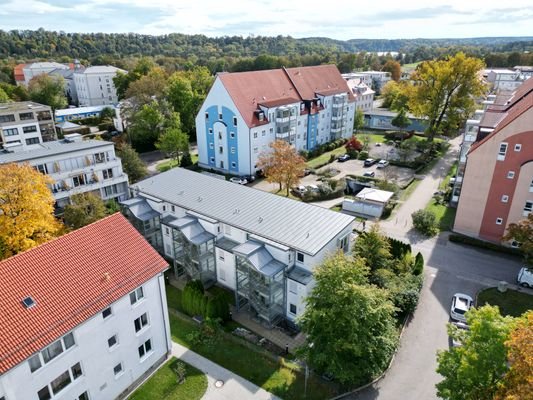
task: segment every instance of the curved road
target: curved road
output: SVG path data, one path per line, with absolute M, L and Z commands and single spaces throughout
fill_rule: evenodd
M 412 212 L 425 206 L 438 187 L 440 180 L 446 173 L 450 165 L 456 160 L 460 137 L 450 142 L 451 147 L 448 153 L 422 181 L 409 199 L 390 220 L 381 224 L 382 229 L 389 235 L 405 241 L 410 241 L 414 251 L 421 251 L 426 261 L 425 279 L 418 307 L 405 329 L 401 341 L 400 347 L 390 369 L 380 381 L 363 391 L 345 398 L 357 400 L 396 400 L 400 399 L 419 400 L 430 400 L 437 399 L 435 385 L 440 379 L 436 371 L 436 352 L 440 349 L 447 349 L 449 345 L 446 327 L 449 317 L 449 309 L 451 298 L 455 292 L 462 292 L 475 296 L 476 292 L 485 287 L 496 286 L 501 279 L 514 284 L 520 265 L 520 259 L 449 242 L 445 233 L 436 238 L 425 240 L 412 231 L 411 216 Z

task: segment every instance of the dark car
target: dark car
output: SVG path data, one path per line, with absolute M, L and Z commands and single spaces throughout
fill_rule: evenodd
M 364 167 L 368 167 L 372 166 L 378 162 L 378 160 L 370 158 L 369 158 L 364 161 Z
M 338 162 L 344 162 L 350 159 L 350 156 L 348 154 L 344 154 L 340 156 L 337 159 Z

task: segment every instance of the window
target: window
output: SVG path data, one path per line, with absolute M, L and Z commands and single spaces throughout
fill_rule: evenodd
M 166 210 L 166 206 L 164 204 L 162 207 L 163 212 L 167 211 Z
M 208 134 L 213 134 L 213 129 L 211 128 L 209 128 L 208 132 L 210 133 Z
M 507 174 L 507 178 L 509 179 L 513 179 L 515 175 L 515 172 L 513 171 L 509 171 Z
M 219 113 L 219 120 L 223 120 L 223 114 L 221 113 Z
M 262 130 L 262 136 L 265 136 L 266 134 L 266 130 Z
M 232 162 L 231 165 L 232 168 L 236 168 L 236 162 Z
M 509 199 L 509 196 L 507 195 L 502 195 L 501 202 L 503 203 L 507 203 Z
M 219 140 L 222 140 L 222 132 L 220 131 L 219 130 L 218 135 Z
M 117 337 L 118 336 L 114 335 L 109 338 L 108 339 L 108 347 L 111 348 L 117 344 Z
M 108 169 L 103 170 L 103 175 L 104 179 L 109 179 L 113 178 L 113 170 L 110 168 Z
M 503 219 L 501 218 L 497 218 L 496 220 L 496 224 L 498 225 L 502 225 L 503 221 Z
M 30 125 L 32 126 L 26 126 L 21 129 L 23 129 L 23 133 L 30 133 L 37 132 L 37 127 L 34 125 Z
M 515 152 L 520 152 L 521 150 L 521 144 L 515 144 L 514 149 Z
M 274 129 L 272 128 L 270 128 L 269 131 L 271 134 L 273 133 Z
M 237 126 L 237 117 L 233 117 L 233 125 L 236 126 Z
M 230 132 L 230 138 L 233 138 L 231 139 L 235 138 L 235 132 Z
M 72 347 L 75 343 L 74 337 L 72 332 L 69 333 L 63 337 L 63 342 L 65 349 L 68 349 Z
M 58 340 L 47 347 L 41 352 L 42 355 L 45 363 L 49 362 L 63 352 L 63 348 L 61 342 L 61 340 Z
M 86 176 L 83 174 L 73 177 L 73 183 L 75 187 L 81 186 L 86 184 Z
M 117 376 L 122 373 L 123 370 L 122 363 L 117 364 L 113 369 L 115 377 L 116 376 Z
M 148 325 L 148 321 L 147 314 L 145 313 L 141 315 L 141 316 L 134 320 L 135 333 L 136 332 L 138 332 L 146 326 Z
M 231 154 L 235 154 L 235 147 L 231 147 Z
M 26 139 L 25 141 L 27 146 L 28 145 L 38 144 L 40 143 L 39 138 L 35 137 L 35 138 Z
M 30 120 L 34 119 L 34 116 L 32 112 L 27 112 L 25 113 L 21 113 L 20 112 L 19 117 L 21 121 Z
M 214 143 L 212 142 L 209 143 L 209 148 L 212 149 L 214 149 Z
M 112 312 L 111 307 L 107 307 L 109 308 L 104 309 L 102 312 L 103 319 L 106 319 L 112 315 Z
M 168 236 L 170 235 L 170 229 L 167 227 L 165 227 L 165 235 Z
M 211 157 L 210 160 L 210 162 L 214 163 L 215 162 L 215 158 L 213 157 Z
M 51 382 L 50 384 L 53 394 L 55 395 L 58 393 L 72 382 L 69 371 L 67 370 Z
M 76 400 L 89 400 L 88 392 L 86 391 L 82 393 Z
M 219 257 L 218 257 L 220 261 L 225 261 L 225 252 L 223 250 L 219 250 Z
M 257 139 L 258 135 L 258 133 L 257 132 L 253 132 L 253 138 L 256 139 Z
M 130 293 L 130 302 L 132 305 L 136 303 L 141 300 L 144 296 L 142 286 Z
M 16 128 L 11 128 L 9 129 L 2 129 L 4 136 L 14 136 L 19 134 L 18 129 Z
M 507 143 L 501 143 L 500 145 L 497 159 L 500 160 L 504 160 L 505 158 L 506 153 L 508 145 Z
M 39 354 L 37 354 L 29 358 L 28 362 L 30 367 L 30 371 L 33 372 L 40 368 L 42 365 L 40 359 Z
M 151 339 L 149 339 L 138 348 L 139 356 L 141 359 L 145 356 L 149 354 L 151 351 L 152 350 Z
M 82 371 L 80 363 L 79 362 L 72 366 L 71 370 L 73 379 L 75 380 L 81 376 L 82 376 Z
M 0 115 L 0 123 L 7 122 L 11 122 L 15 121 L 15 117 L 14 114 L 9 114 L 11 115 Z
M 526 201 L 525 204 L 523 211 L 524 209 L 524 216 L 527 216 L 533 209 L 533 201 Z
M 297 261 L 300 262 L 304 262 L 304 254 L 303 254 L 299 252 L 297 252 Z
M 104 163 L 106 160 L 106 153 L 102 152 L 103 153 L 97 153 L 94 155 L 95 161 L 95 163 Z
M 38 171 L 43 174 L 48 174 L 48 170 L 46 164 L 40 164 L 35 167 L 37 170 Z
M 219 146 L 219 154 L 223 154 L 223 146 Z
M 529 192 L 533 192 L 533 179 L 530 184 L 529 191 Z
M 173 205 L 171 205 L 171 212 L 174 213 L 175 211 L 175 206 Z
M 293 304 L 290 304 L 289 306 L 290 310 L 289 310 L 291 314 L 296 315 L 297 313 L 297 306 Z
M 339 240 L 339 248 L 346 252 L 348 251 L 348 236 L 345 236 L 345 237 Z
M 297 283 L 291 280 L 289 282 L 289 292 L 295 294 L 297 294 Z
M 47 385 L 40 390 L 38 392 L 38 396 L 39 400 L 47 400 L 51 399 L 50 391 Z
M 209 119 L 209 113 L 207 112 L 205 112 L 205 119 Z

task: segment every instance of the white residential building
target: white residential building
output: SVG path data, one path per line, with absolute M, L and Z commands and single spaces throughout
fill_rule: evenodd
M 355 98 L 334 64 L 320 66 L 218 74 L 213 85 L 196 118 L 196 129 L 200 166 L 236 175 L 245 175 L 254 174 L 257 170 L 257 162 L 260 154 L 269 151 L 269 144 L 276 140 L 286 140 L 298 150 L 311 150 L 320 144 L 343 138 L 349 138 L 353 132 L 353 120 L 355 109 Z
M 117 72 L 121 72 L 125 73 L 126 71 L 120 69 L 112 66 L 93 66 L 74 72 L 74 78 L 79 104 L 82 107 L 87 106 L 110 105 L 118 103 L 118 99 L 115 86 L 112 79 L 116 76 Z
M 65 139 L 31 146 L 26 150 L 17 150 L 12 148 L 8 151 L 0 152 L 0 164 L 15 163 L 28 163 L 42 173 L 50 176 L 54 181 L 50 188 L 53 193 L 58 208 L 62 208 L 69 203 L 71 195 L 79 193 L 93 192 L 105 200 L 113 199 L 122 200 L 128 197 L 128 177 L 123 171 L 121 161 L 116 155 L 113 143 L 99 140 L 91 140 L 83 141 L 80 134 L 65 135 Z
M 0 262 L 2 273 L 2 301 L 0 307 L 2 326 L 0 333 L 0 400 L 35 400 L 64 399 L 89 400 L 122 398 L 157 366 L 166 360 L 171 348 L 171 342 L 163 273 L 169 265 L 156 253 L 123 216 L 117 213 L 59 238 Z
M 133 198 L 122 202 L 124 213 L 149 242 L 168 258 L 174 260 L 174 272 L 176 276 L 202 280 L 204 286 L 217 284 L 235 291 L 235 307 L 240 311 L 247 311 L 271 326 L 283 320 L 293 323 L 304 311 L 306 298 L 314 285 L 313 270 L 328 256 L 339 250 L 346 252 L 350 250 L 354 221 L 353 217 L 315 206 L 180 168 L 176 168 L 137 183 L 131 187 Z
M 63 70 L 69 70 L 70 66 L 67 64 L 63 64 L 55 62 L 37 62 L 35 63 L 27 64 L 23 67 L 24 83 L 27 87 L 32 78 L 36 76 L 44 74 L 48 74 L 53 71 L 58 69 Z
M 353 73 L 354 77 L 359 77 L 363 78 L 363 82 L 377 92 L 379 92 L 384 85 L 392 79 L 390 72 L 378 71 L 360 71 L 360 72 Z
M 364 78 L 359 76 L 354 76 L 357 74 L 342 74 L 343 78 L 347 81 L 348 86 L 351 90 L 355 98 L 355 109 L 363 112 L 367 112 L 372 110 L 373 106 L 375 91 L 371 89 L 369 85 L 366 83 Z
M 525 78 L 521 75 L 520 71 L 518 71 L 507 69 L 488 69 L 483 73 L 487 75 L 486 76 L 487 81 L 491 84 L 492 89 L 496 92 L 501 91 L 514 91 L 521 85 Z
M 7 149 L 12 148 L 18 148 L 25 149 L 29 146 L 57 139 L 55 129 L 51 108 L 48 106 L 33 102 L 28 101 L 24 102 L 4 103 L 0 104 L 0 145 Z

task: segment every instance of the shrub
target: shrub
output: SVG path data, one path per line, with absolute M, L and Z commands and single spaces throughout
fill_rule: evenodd
M 412 216 L 413 224 L 416 230 L 423 234 L 427 236 L 433 236 L 438 233 L 438 229 L 436 221 L 436 217 L 434 213 L 428 210 L 419 210 L 411 214 Z
M 352 137 L 347 141 L 346 145 L 347 153 L 352 157 L 353 154 L 356 154 L 363 149 L 363 145 L 356 137 Z
M 183 295 L 182 304 L 184 312 L 190 316 L 199 315 L 205 316 L 205 308 L 206 306 L 203 286 L 200 280 L 195 280 L 187 283 L 183 291 Z
M 398 314 L 403 315 L 408 314 L 414 311 L 418 302 L 420 292 L 422 285 L 422 279 L 421 277 L 408 274 L 397 275 L 393 272 L 387 269 L 378 269 L 373 275 L 372 280 L 376 285 L 389 291 L 391 300 L 398 310 Z
M 218 295 L 209 299 L 206 310 L 206 317 L 212 319 L 218 319 L 222 321 L 228 321 L 230 316 L 229 306 L 224 296 Z
M 186 152 L 181 158 L 180 162 L 180 166 L 183 167 L 187 167 L 193 165 L 191 156 L 189 152 Z
M 391 254 L 394 258 L 399 260 L 400 259 L 406 254 L 411 253 L 412 249 L 410 244 L 402 242 L 402 241 L 392 238 L 388 237 L 388 240 L 390 244 L 391 248 L 390 247 Z
M 320 201 L 341 197 L 346 189 L 346 182 L 344 179 L 336 180 L 332 179 L 324 180 L 322 184 L 318 185 L 319 189 L 318 193 L 310 191 L 305 192 L 301 199 L 305 202 Z
M 415 261 L 413 266 L 413 270 L 412 273 L 417 276 L 422 274 L 424 266 L 424 260 L 423 255 L 419 252 L 418 252 L 415 257 Z
M 358 159 L 360 160 L 364 160 L 368 158 L 369 157 L 369 153 L 366 151 L 360 151 L 359 154 Z
M 329 163 L 333 163 L 331 162 L 335 161 L 336 156 L 333 154 L 331 154 L 329 158 Z

